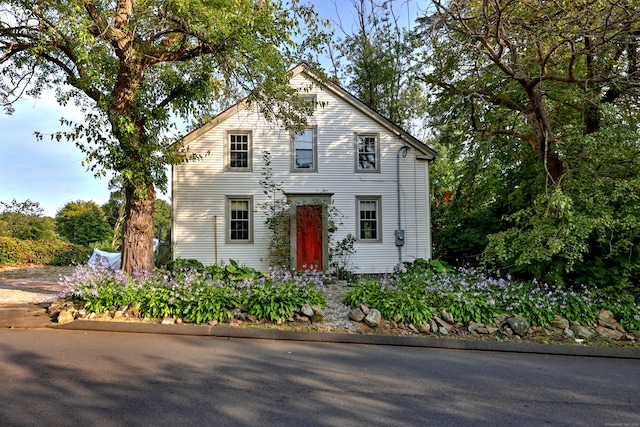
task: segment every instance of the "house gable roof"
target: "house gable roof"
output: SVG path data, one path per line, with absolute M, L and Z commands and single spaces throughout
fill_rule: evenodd
M 423 155 L 417 158 L 424 160 L 433 160 L 436 156 L 435 150 L 423 142 L 413 136 L 365 104 L 340 86 L 332 82 L 322 79 L 311 72 L 306 64 L 299 64 L 291 70 L 292 74 L 292 79 L 302 73 L 316 84 L 329 91 L 368 117 L 411 146 Z M 238 113 L 247 107 L 247 100 L 245 98 L 222 112 L 210 120 L 202 126 L 194 130 L 185 136 L 182 141 L 184 145 L 188 144 L 195 139 L 223 122 L 228 118 Z

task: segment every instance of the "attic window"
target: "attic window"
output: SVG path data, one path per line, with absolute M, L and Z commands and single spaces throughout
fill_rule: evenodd
M 301 96 L 301 98 L 305 103 L 308 109 L 312 112 L 315 110 L 316 100 L 315 96 Z

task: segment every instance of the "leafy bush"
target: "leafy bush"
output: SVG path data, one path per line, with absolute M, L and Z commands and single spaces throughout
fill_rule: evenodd
M 369 282 L 360 284 L 344 295 L 343 301 L 346 305 L 353 306 L 363 303 L 380 311 L 383 318 L 390 319 L 395 318 L 401 321 L 419 325 L 428 321 L 434 314 L 433 303 L 423 291 L 419 283 L 404 283 L 394 284 L 394 280 L 385 279 L 378 282 Z
M 205 267 L 204 264 L 197 260 L 191 259 L 178 258 L 166 264 L 166 268 L 170 271 L 174 272 L 190 270 L 194 270 L 200 272 L 204 271 Z
M 86 309 L 90 312 L 102 313 L 114 308 L 120 307 L 128 303 L 135 302 L 139 297 L 141 289 L 127 274 L 120 270 L 115 271 L 99 266 L 80 265 L 76 267 L 72 275 L 61 278 L 64 291 L 71 299 L 83 302 Z
M 238 304 L 241 298 L 239 291 L 232 286 L 223 282 L 212 280 L 205 275 L 192 271 L 181 271 L 176 277 L 168 274 L 152 276 L 143 285 L 139 300 L 140 309 L 145 317 L 157 318 L 164 317 L 178 317 L 187 319 L 195 323 L 205 323 L 213 320 L 224 321 L 233 318 L 232 311 Z
M 171 247 L 169 243 L 161 241 L 159 245 L 158 250 L 155 255 L 155 266 L 158 268 L 164 268 L 172 262 L 172 257 L 173 255 Z
M 53 257 L 49 265 L 63 266 L 79 264 L 87 262 L 91 255 L 91 250 L 84 246 L 63 242 L 61 242 L 60 248 L 53 251 Z
M 355 244 L 356 240 L 353 234 L 349 233 L 346 237 L 332 245 L 329 249 L 329 253 L 330 265 L 333 270 L 336 277 L 341 280 L 352 282 L 356 281 L 357 277 L 350 269 L 350 258 L 355 252 Z
M 0 265 L 8 265 L 13 266 L 29 264 L 44 265 L 69 265 L 77 263 L 86 262 L 90 256 L 89 250 L 82 246 L 72 244 L 58 240 L 47 240 L 39 241 L 23 240 L 7 237 L 0 237 Z
M 249 309 L 249 313 L 260 319 L 264 318 L 270 321 L 283 321 L 291 317 L 296 310 L 306 304 L 324 306 L 326 302 L 323 295 L 317 288 L 323 286 L 324 275 L 312 272 L 293 274 L 285 270 L 271 270 L 270 274 L 263 279 L 259 279 L 249 285 L 243 302 Z
M 203 270 L 213 279 L 229 281 L 233 282 L 242 281 L 246 279 L 255 279 L 263 275 L 256 270 L 250 267 L 239 265 L 236 260 L 231 259 L 228 264 L 221 264 L 219 265 L 215 264 Z
M 611 311 L 622 326 L 630 330 L 640 331 L 640 295 L 634 295 L 626 292 L 622 292 L 617 288 L 598 289 L 594 298 L 598 307 Z
M 640 307 L 637 296 L 614 289 L 599 289 L 592 293 L 586 285 L 572 289 L 530 281 L 514 281 L 509 278 L 491 277 L 478 270 L 466 269 L 452 270 L 438 262 L 420 260 L 406 266 L 405 271 L 354 285 L 344 296 L 343 302 L 351 307 L 363 303 L 379 310 L 385 318 L 419 325 L 429 320 L 437 309 L 446 309 L 460 322 L 491 323 L 497 316 L 520 315 L 534 325 L 546 326 L 558 315 L 583 324 L 593 324 L 600 309 L 610 309 L 622 326 L 630 330 L 640 330 Z M 202 273 L 186 267 L 173 272 L 158 270 L 152 275 L 140 275 L 130 278 L 120 271 L 115 272 L 98 267 L 78 266 L 72 275 L 63 279 L 68 295 L 84 304 L 89 311 L 101 312 L 135 302 L 145 317 L 178 317 L 188 319 L 195 323 L 204 323 L 212 320 L 225 321 L 233 318 L 233 310 L 242 304 L 257 318 L 272 321 L 284 321 L 305 304 L 325 306 L 323 293 L 325 277 L 319 273 L 294 274 L 285 270 L 273 270 L 265 275 L 249 268 L 231 264 L 224 266 L 207 267 Z
M 51 218 L 41 216 L 44 210 L 40 207 L 39 203 L 28 200 L 24 202 L 18 202 L 14 198 L 11 203 L 0 202 L 0 236 L 11 237 L 22 240 L 49 240 L 55 238 L 53 222 Z

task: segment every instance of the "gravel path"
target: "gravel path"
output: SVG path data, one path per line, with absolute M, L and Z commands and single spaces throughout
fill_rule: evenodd
M 325 331 L 339 331 L 349 333 L 356 332 L 356 323 L 349 320 L 348 315 L 350 309 L 342 303 L 342 298 L 346 291 L 345 285 L 340 283 L 325 284 L 326 290 L 325 294 L 326 304 L 324 309 L 325 317 L 319 325 Z

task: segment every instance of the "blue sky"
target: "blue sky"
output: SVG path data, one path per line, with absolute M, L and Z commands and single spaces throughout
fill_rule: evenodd
M 9 202 L 14 199 L 20 202 L 28 200 L 39 203 L 47 216 L 55 216 L 56 212 L 68 202 L 78 200 L 92 200 L 99 204 L 105 203 L 109 199 L 108 179 L 97 179 L 82 166 L 83 154 L 74 144 L 66 141 L 53 141 L 47 136 L 38 142 L 34 134 L 35 130 L 48 135 L 62 129 L 59 121 L 61 117 L 82 120 L 84 116 L 75 108 L 58 106 L 51 93 L 43 98 L 20 100 L 15 106 L 15 111 L 12 115 L 0 114 L 0 201 Z
M 93 201 L 100 205 L 109 200 L 108 178 L 97 179 L 82 164 L 84 157 L 82 153 L 72 142 L 51 140 L 47 135 L 39 142 L 33 133 L 38 132 L 48 135 L 63 129 L 60 124 L 60 117 L 79 121 L 83 120 L 83 114 L 72 106 L 58 107 L 52 92 L 38 99 L 24 99 L 15 104 L 15 111 L 11 116 L 0 112 L 0 202 L 11 202 L 14 198 L 19 202 L 27 200 L 38 202 L 43 209 L 46 216 L 52 216 L 68 202 L 79 200 Z M 351 23 L 354 17 L 350 0 L 317 0 L 313 2 L 319 15 L 323 18 L 333 20 L 336 16 L 336 2 L 338 5 L 339 15 L 345 30 L 351 30 Z M 395 2 L 398 8 L 407 3 L 403 0 Z M 169 200 L 169 195 L 158 194 L 161 198 Z M 414 17 L 416 7 L 414 3 L 411 13 Z

